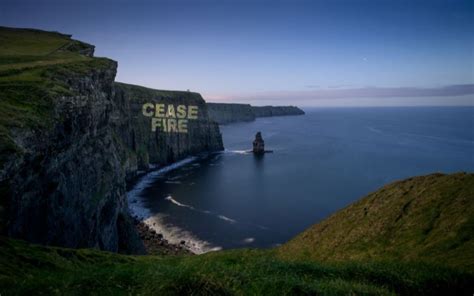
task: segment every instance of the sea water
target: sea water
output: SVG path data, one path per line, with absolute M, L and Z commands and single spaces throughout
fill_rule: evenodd
M 132 207 L 152 226 L 173 242 L 185 240 L 187 245 L 197 253 L 213 250 L 246 247 L 272 247 L 284 243 L 308 227 L 386 184 L 408 177 L 438 172 L 447 173 L 462 171 L 474 172 L 474 107 L 394 107 L 388 108 L 325 108 L 305 109 L 307 115 L 261 118 L 253 122 L 239 123 L 221 126 L 225 148 L 224 152 L 205 157 L 191 158 L 176 166 L 147 178 L 129 194 L 129 202 L 133 200 Z M 262 132 L 266 148 L 275 152 L 259 158 L 248 152 L 257 131 Z

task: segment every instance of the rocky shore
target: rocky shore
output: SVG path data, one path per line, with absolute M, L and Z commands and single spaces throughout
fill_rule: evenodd
M 142 240 L 147 254 L 152 255 L 195 255 L 186 248 L 186 241 L 181 241 L 180 244 L 173 244 L 168 241 L 161 233 L 158 233 L 143 222 L 136 219 L 134 219 L 134 224 L 137 231 L 141 240 Z

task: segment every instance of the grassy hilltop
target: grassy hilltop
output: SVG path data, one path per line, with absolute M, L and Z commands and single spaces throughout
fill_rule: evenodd
M 0 240 L 0 290 L 7 295 L 13 294 L 76 295 L 80 294 L 123 295 L 127 294 L 158 295 L 192 294 L 199 295 L 247 295 L 257 294 L 276 295 L 313 294 L 336 295 L 360 294 L 371 295 L 435 295 L 442 294 L 459 295 L 472 293 L 474 287 L 472 233 L 474 175 L 470 174 L 436 175 L 417 177 L 386 186 L 307 230 L 280 248 L 268 250 L 230 250 L 195 256 L 162 257 L 158 256 L 127 256 L 92 250 L 76 250 L 36 246 L 6 238 Z
M 109 67 L 114 61 L 104 58 L 94 58 L 90 56 L 94 49 L 94 46 L 72 39 L 68 35 L 31 29 L 19 29 L 0 27 L 0 169 L 11 154 L 21 153 L 12 139 L 12 133 L 16 129 L 28 129 L 32 130 L 48 128 L 53 120 L 52 107 L 55 99 L 64 95 L 71 95 L 70 90 L 66 87 L 61 78 L 76 75 L 102 67 Z

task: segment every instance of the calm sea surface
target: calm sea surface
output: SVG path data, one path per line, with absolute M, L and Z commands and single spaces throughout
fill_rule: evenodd
M 412 176 L 440 172 L 474 171 L 474 108 L 463 107 L 449 108 L 441 107 L 421 108 L 328 108 L 306 109 L 307 115 L 301 116 L 262 118 L 250 123 L 237 123 L 221 127 L 226 151 L 207 158 L 201 158 L 150 181 L 148 186 L 137 195 L 140 206 L 144 207 L 150 217 L 156 216 L 159 227 L 175 240 L 185 240 L 206 244 L 205 248 L 271 247 L 283 243 L 308 227 L 387 183 Z M 243 151 L 250 149 L 256 131 L 261 131 L 267 148 L 275 151 L 259 159 Z

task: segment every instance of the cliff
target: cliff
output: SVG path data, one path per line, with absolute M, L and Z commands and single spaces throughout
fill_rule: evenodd
M 226 124 L 234 122 L 245 121 L 253 121 L 256 117 L 252 109 L 251 105 L 247 104 L 225 103 L 207 103 L 210 118 L 220 124 Z
M 280 116 L 301 115 L 305 115 L 304 111 L 295 106 L 252 106 L 252 111 L 255 115 L 257 117 L 263 117 Z
M 150 164 L 157 164 L 162 165 L 171 163 L 190 155 L 206 152 L 223 150 L 222 138 L 217 123 L 209 119 L 206 103 L 200 94 L 191 92 L 156 90 L 134 85 L 119 83 L 115 83 L 115 99 L 118 103 L 116 111 L 113 116 L 112 124 L 124 148 L 122 158 L 126 160 L 124 164 L 128 181 L 133 177 L 137 171 L 147 170 Z M 197 106 L 197 119 L 188 121 L 186 133 L 151 132 L 150 119 L 142 115 L 142 106 L 146 103 L 180 106 L 178 105 Z
M 148 169 L 150 164 L 163 165 L 190 154 L 222 149 L 222 141 L 217 124 L 209 120 L 205 103 L 199 94 L 191 93 L 158 91 L 114 82 L 117 66 L 116 62 L 108 59 L 92 57 L 94 50 L 93 46 L 71 39 L 69 35 L 36 30 L 0 28 L 0 39 L 3 45 L 0 49 L 0 163 L 0 233 L 37 243 L 76 248 L 90 247 L 133 254 L 143 252 L 143 246 L 136 233 L 128 213 L 126 194 L 126 179 L 132 178 L 139 170 Z M 198 120 L 190 121 L 187 134 L 151 132 L 149 119 L 141 115 L 141 104 L 146 101 L 191 104 L 199 107 Z
M 252 121 L 259 117 L 281 116 L 292 115 L 301 115 L 305 114 L 304 111 L 294 106 L 252 106 L 248 104 L 224 103 L 207 103 L 209 111 L 210 118 L 220 124 L 226 124 L 234 122 L 247 121 Z

